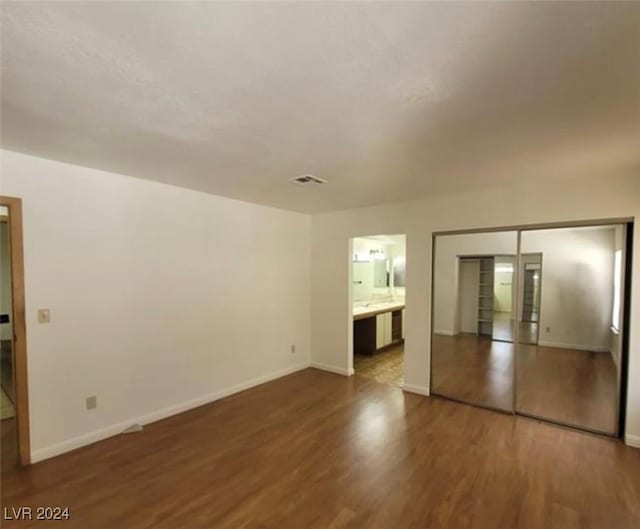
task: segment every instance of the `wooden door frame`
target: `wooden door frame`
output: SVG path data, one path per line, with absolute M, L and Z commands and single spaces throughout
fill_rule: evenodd
M 26 331 L 25 294 L 22 219 L 22 199 L 13 197 L 0 196 L 0 206 L 6 206 L 9 212 L 8 227 L 11 265 L 12 293 L 13 341 L 12 345 L 14 386 L 17 432 L 18 456 L 20 465 L 29 465 L 31 460 L 30 447 L 30 428 L 28 394 L 28 377 Z
M 528 344 L 531 345 L 538 345 L 540 336 L 541 314 L 541 303 L 544 262 L 544 252 L 525 252 L 520 255 L 522 256 L 539 256 L 540 275 L 538 293 L 537 299 L 538 311 L 537 332 L 535 344 Z M 518 288 L 519 300 L 521 306 L 517 307 L 518 312 L 517 314 L 516 321 L 519 329 L 520 329 L 519 324 L 524 321 L 524 281 L 526 269 L 526 265 L 531 263 L 526 263 L 521 260 L 520 265 L 520 276 Z

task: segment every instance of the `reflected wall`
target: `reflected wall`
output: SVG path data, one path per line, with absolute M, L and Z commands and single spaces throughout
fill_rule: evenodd
M 521 331 L 517 353 L 517 412 L 581 428 L 614 435 L 618 430 L 619 363 L 619 335 L 623 330 L 614 326 L 615 321 L 620 321 L 622 282 L 615 282 L 616 268 L 622 267 L 622 259 L 615 260 L 623 251 L 624 225 L 601 226 L 523 231 L 521 237 L 522 255 L 539 256 L 523 268 L 522 287 L 524 293 L 521 314 L 521 325 L 536 331 L 529 334 Z M 619 278 L 623 271 L 618 269 Z

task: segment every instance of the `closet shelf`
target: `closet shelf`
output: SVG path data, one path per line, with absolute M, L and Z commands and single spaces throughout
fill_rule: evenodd
M 478 305 L 477 322 L 478 334 L 483 335 L 491 335 L 493 328 L 493 304 L 491 300 L 493 299 L 493 278 L 495 270 L 495 261 L 493 257 L 486 257 L 480 259 L 478 274 L 478 282 L 480 287 L 478 293 Z M 491 306 L 485 306 L 488 301 Z

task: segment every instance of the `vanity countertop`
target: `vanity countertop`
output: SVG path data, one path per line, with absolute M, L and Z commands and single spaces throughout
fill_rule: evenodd
M 383 313 L 405 309 L 405 302 L 380 302 L 378 303 L 372 303 L 365 305 L 358 304 L 353 307 L 353 319 L 358 320 L 372 317 Z

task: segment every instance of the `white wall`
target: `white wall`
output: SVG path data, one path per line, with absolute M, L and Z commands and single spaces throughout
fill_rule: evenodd
M 28 362 L 32 454 L 34 461 L 115 433 L 133 421 L 154 419 L 209 401 L 225 393 L 309 365 L 309 291 L 310 249 L 308 216 L 222 198 L 176 187 L 3 151 L 1 193 L 23 198 Z M 37 308 L 51 309 L 51 324 L 37 324 Z M 85 396 L 98 396 L 98 409 L 86 411 Z M 291 343 L 297 346 L 297 354 L 290 353 Z
M 314 215 L 312 219 L 312 283 L 311 287 L 312 343 L 312 361 L 346 372 L 348 367 L 350 322 L 348 315 L 349 281 L 349 238 L 374 233 L 407 233 L 407 303 L 405 334 L 405 388 L 425 393 L 429 390 L 431 291 L 431 238 L 434 231 L 509 226 L 553 222 L 640 216 L 640 176 L 637 172 L 626 174 L 608 174 L 599 179 L 573 178 L 549 174 L 545 180 L 528 180 L 518 185 L 426 198 L 409 202 Z M 632 286 L 629 379 L 627 410 L 627 441 L 640 444 L 640 258 L 635 258 L 632 272 Z M 637 255 L 640 251 L 640 228 L 633 235 Z
M 610 334 L 613 294 L 614 226 L 606 229 L 570 229 L 526 231 L 522 233 L 521 246 L 523 253 L 542 253 L 542 270 L 539 345 L 544 345 L 594 351 L 610 351 Z

